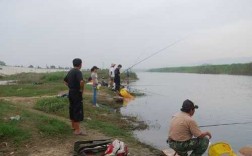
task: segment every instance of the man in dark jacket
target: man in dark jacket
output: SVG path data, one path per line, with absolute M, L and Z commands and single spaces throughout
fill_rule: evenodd
M 68 73 L 64 79 L 64 82 L 67 87 L 68 85 L 69 91 L 69 111 L 70 119 L 72 123 L 72 127 L 74 130 L 74 134 L 78 135 L 82 135 L 85 133 L 81 131 L 80 126 L 80 121 L 83 121 L 84 117 L 83 108 L 83 97 L 82 97 L 84 90 L 84 83 L 82 73 L 80 70 L 82 66 L 82 60 L 78 58 L 77 58 L 73 60 L 73 64 L 74 68 L 71 69 Z
M 120 70 L 122 67 L 123 66 L 119 64 L 117 68 L 115 70 L 115 75 L 114 79 L 115 85 L 115 90 L 119 92 L 120 90 Z

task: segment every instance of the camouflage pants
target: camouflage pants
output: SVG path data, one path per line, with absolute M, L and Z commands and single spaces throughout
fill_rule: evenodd
M 188 154 L 187 152 L 191 151 L 193 152 L 189 155 L 192 156 L 200 156 L 204 154 L 208 147 L 209 143 L 209 139 L 205 137 L 206 138 L 194 138 L 184 142 L 173 141 L 169 141 L 169 146 L 173 149 L 181 156 L 187 156 Z

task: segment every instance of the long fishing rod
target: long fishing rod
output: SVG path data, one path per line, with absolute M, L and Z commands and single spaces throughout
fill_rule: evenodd
M 134 64 L 125 70 L 124 69 L 123 73 L 126 72 L 127 78 L 127 83 L 129 86 L 129 70 L 139 64 L 156 55 L 159 53 L 160 53 L 165 50 L 177 44 L 187 38 L 188 36 L 182 38 L 181 39 L 177 40 L 176 41 L 161 49 L 157 51 L 145 58 Z M 163 96 L 162 94 L 161 96 Z
M 239 122 L 241 123 L 237 122 L 235 123 L 230 123 L 218 124 L 208 125 L 198 126 L 201 127 L 215 127 L 219 126 L 232 125 L 238 125 L 247 124 L 251 124 L 252 122 Z
M 163 51 L 171 47 L 184 40 L 186 37 L 185 37 L 183 38 L 182 38 L 178 40 L 176 40 L 176 41 L 161 49 L 153 53 L 145 58 L 134 64 L 125 70 L 124 71 L 124 72 L 129 70 L 139 64 L 154 56 Z

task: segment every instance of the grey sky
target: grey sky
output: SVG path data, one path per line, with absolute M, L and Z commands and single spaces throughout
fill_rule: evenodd
M 65 66 L 71 66 L 72 58 L 79 57 L 83 59 L 85 68 L 89 68 L 93 65 L 97 65 L 101 67 L 107 67 L 112 63 L 121 63 L 125 68 L 146 57 L 160 49 L 181 38 L 188 36 L 185 40 L 142 63 L 137 66 L 137 68 L 150 68 L 155 67 L 188 65 L 209 60 L 215 60 L 229 58 L 252 57 L 252 0 L 0 0 L 0 59 L 11 65 L 30 65 L 30 64 L 43 66 L 51 64 Z

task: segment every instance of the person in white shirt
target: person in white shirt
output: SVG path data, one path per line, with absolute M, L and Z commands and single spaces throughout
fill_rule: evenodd
M 109 71 L 109 86 L 108 87 L 110 88 L 114 88 L 114 82 L 115 72 L 114 74 L 115 69 L 116 68 L 114 68 L 116 64 L 114 64 L 112 63 L 110 68 Z

